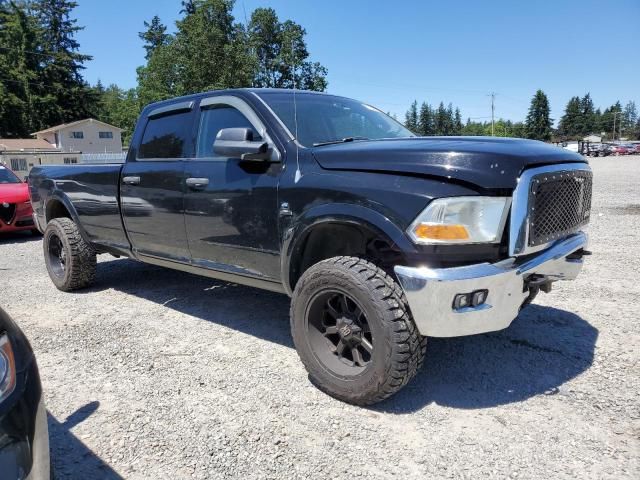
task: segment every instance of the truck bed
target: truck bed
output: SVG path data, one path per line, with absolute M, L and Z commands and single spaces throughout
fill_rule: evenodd
M 29 180 L 34 211 L 39 225 L 44 226 L 49 217 L 45 211 L 43 205 L 48 205 L 50 197 L 59 199 L 71 213 L 77 215 L 78 224 L 82 226 L 88 240 L 95 244 L 118 250 L 128 251 L 130 246 L 125 233 L 120 213 L 118 198 L 120 174 L 124 164 L 94 164 L 39 166 L 34 168 L 30 173 Z

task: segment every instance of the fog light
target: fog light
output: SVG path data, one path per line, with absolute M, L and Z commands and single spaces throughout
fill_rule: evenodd
M 453 309 L 458 310 L 469 306 L 471 301 L 471 295 L 469 294 L 457 294 L 454 298 L 453 305 Z
M 472 298 L 471 303 L 474 307 L 482 304 L 486 301 L 488 294 L 488 290 L 479 290 L 472 293 Z

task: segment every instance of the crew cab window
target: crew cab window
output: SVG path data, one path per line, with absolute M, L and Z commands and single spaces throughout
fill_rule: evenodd
M 218 157 L 213 150 L 213 144 L 219 131 L 224 128 L 250 128 L 253 132 L 253 140 L 257 141 L 262 139 L 250 121 L 237 109 L 228 105 L 217 105 L 201 110 L 196 157 L 199 158 L 211 158 L 224 159 L 224 157 Z
M 143 159 L 157 159 L 184 158 L 186 155 L 188 140 L 190 136 L 191 124 L 191 112 L 182 112 L 149 119 L 147 123 L 139 149 L 138 154 L 138 158 Z

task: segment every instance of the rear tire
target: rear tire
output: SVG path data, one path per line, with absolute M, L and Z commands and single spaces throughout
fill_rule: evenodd
M 420 336 L 410 313 L 404 293 L 394 279 L 375 265 L 361 258 L 342 256 L 322 261 L 309 268 L 298 281 L 293 295 L 291 309 L 291 326 L 293 339 L 298 353 L 309 374 L 310 380 L 322 391 L 340 400 L 357 405 L 369 405 L 382 401 L 397 392 L 413 378 L 423 363 L 427 339 Z
M 43 245 L 46 267 L 52 281 L 59 290 L 66 292 L 85 288 L 94 283 L 96 272 L 96 254 L 92 247 L 87 243 L 81 235 L 76 224 L 68 218 L 58 218 L 49 222 L 44 232 Z

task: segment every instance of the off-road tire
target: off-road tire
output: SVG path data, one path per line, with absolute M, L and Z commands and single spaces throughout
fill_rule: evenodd
M 393 278 L 371 262 L 355 257 L 341 256 L 322 261 L 309 268 L 298 281 L 292 298 L 291 311 L 291 327 L 294 344 L 313 384 L 332 397 L 356 405 L 372 405 L 393 395 L 413 378 L 422 365 L 426 348 L 426 337 L 421 337 L 413 320 L 403 291 Z M 373 351 L 370 362 L 361 373 L 351 376 L 338 375 L 323 363 L 311 346 L 308 333 L 308 305 L 317 294 L 328 289 L 338 289 L 345 292 L 360 304 L 373 334 Z
M 52 281 L 59 290 L 67 292 L 88 287 L 94 282 L 96 273 L 96 254 L 94 250 L 84 239 L 81 235 L 76 224 L 69 218 L 57 218 L 48 223 L 43 235 L 43 247 L 46 267 Z M 55 236 L 59 239 L 65 254 L 65 262 L 64 271 L 57 272 L 52 262 L 49 247 Z

